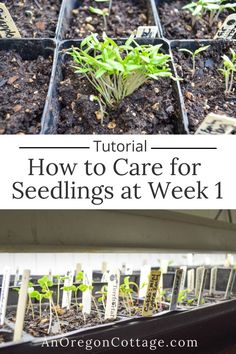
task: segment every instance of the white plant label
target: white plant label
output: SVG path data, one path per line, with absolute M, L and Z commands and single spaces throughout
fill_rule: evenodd
M 132 275 L 133 273 L 133 266 L 129 264 L 126 266 L 126 271 L 125 275 Z
M 235 269 L 231 269 L 227 285 L 226 291 L 224 297 L 224 299 L 229 299 L 232 292 L 233 284 L 234 286 L 235 274 Z
M 160 292 L 164 291 L 163 290 L 163 274 L 168 272 L 168 267 L 169 261 L 165 259 L 163 260 L 161 260 L 160 265 L 161 272 L 160 285 Z
M 76 275 L 82 271 L 82 264 L 81 263 L 77 263 L 76 266 Z
M 3 278 L 2 283 L 0 301 L 0 326 L 2 326 L 4 324 L 6 312 L 7 306 L 8 297 L 10 282 L 10 268 L 6 268 L 3 274 Z
M 121 270 L 123 275 L 124 274 L 128 274 L 125 272 L 127 272 L 126 268 L 127 270 L 126 265 L 126 263 L 122 263 Z
M 51 281 L 53 281 L 53 278 L 52 271 L 50 268 L 48 275 L 48 279 Z
M 195 295 L 197 298 L 199 295 L 200 289 L 202 281 L 202 279 L 204 272 L 205 268 L 203 267 L 198 267 L 196 271 L 196 280 Z
M 232 14 L 228 16 L 221 27 L 218 31 L 214 38 L 215 39 L 232 39 L 236 33 L 236 14 Z
M 63 290 L 62 297 L 62 308 L 66 308 L 68 311 L 70 308 L 72 295 L 72 291 L 69 291 Z M 64 285 L 65 287 L 69 287 L 72 286 L 73 282 L 73 272 L 68 272 L 67 276 L 66 274 L 66 279 L 64 281 Z
M 183 270 L 183 272 L 181 280 L 180 291 L 183 291 L 185 287 L 185 285 L 187 274 L 187 266 L 182 266 L 179 268 Z
M 212 113 L 209 113 L 198 128 L 195 134 L 199 135 L 209 134 L 213 135 L 224 134 L 231 134 L 235 129 L 236 131 L 236 119 L 232 117 L 229 117 L 225 115 L 220 115 Z
M 120 271 L 117 269 L 109 272 L 108 288 L 107 293 L 107 298 L 105 314 L 105 319 L 116 319 L 117 317 L 118 305 L 119 301 L 119 297 L 120 277 Z
M 108 283 L 109 279 L 109 271 L 105 271 L 107 272 L 103 273 L 103 275 L 101 279 L 101 282 L 104 283 Z
M 137 38 L 156 38 L 157 34 L 159 34 L 159 31 L 157 26 L 139 26 L 137 30 L 136 37 Z
M 106 273 L 108 268 L 107 262 L 102 262 L 102 265 L 101 270 L 104 275 L 105 271 Z
M 84 292 L 82 292 L 82 297 L 83 313 L 90 315 L 91 311 L 92 295 L 90 290 L 89 289 Z M 84 272 L 83 284 L 90 286 L 92 285 L 92 269 L 90 269 L 86 267 L 86 272 Z
M 139 297 L 141 298 L 145 298 L 147 292 L 148 284 L 148 280 L 151 269 L 151 267 L 147 265 L 144 265 L 141 269 L 140 276 L 139 289 Z
M 194 291 L 195 287 L 195 273 L 194 269 L 190 269 L 189 271 L 188 269 L 187 276 L 187 288 L 190 292 L 193 291 Z
M 8 38 L 6 39 L 15 38 L 21 38 L 21 36 L 5 4 L 1 3 L 0 4 L 0 38 Z
M 142 310 L 142 316 L 144 317 L 148 317 L 152 316 L 153 312 L 154 307 L 155 309 L 155 304 L 158 288 L 160 281 L 161 274 L 161 270 L 157 269 L 152 269 L 150 275 L 149 274 L 149 279 L 147 291 Z
M 213 267 L 211 270 L 210 283 L 209 295 L 213 295 L 214 294 L 216 290 L 217 276 L 217 272 L 218 268 L 217 267 Z
M 23 331 L 24 320 L 25 316 L 27 299 L 28 295 L 28 287 L 30 275 L 30 270 L 24 270 L 23 273 L 20 291 L 19 292 L 18 302 L 17 309 L 16 318 L 13 341 L 16 342 L 21 340 Z
M 207 272 L 207 268 L 206 270 L 203 266 L 203 270 L 201 274 L 201 279 L 199 291 L 198 296 L 197 306 L 200 306 L 202 304 L 203 294 L 205 288 L 206 280 Z
M 19 272 L 19 268 L 17 268 L 15 273 L 14 280 L 14 286 L 16 287 L 19 281 L 19 276 L 20 278 Z
M 181 283 L 183 275 L 183 269 L 177 269 L 175 273 L 175 275 L 172 292 L 170 306 L 169 310 L 171 311 L 176 310 L 177 307 L 179 294 L 181 286 Z

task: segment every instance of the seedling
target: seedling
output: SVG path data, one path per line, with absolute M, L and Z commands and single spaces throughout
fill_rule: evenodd
M 107 31 L 107 17 L 110 16 L 111 11 L 112 7 L 112 0 L 94 0 L 99 3 L 100 2 L 109 3 L 109 7 L 104 9 L 95 8 L 91 6 L 89 8 L 90 12 L 91 12 L 98 15 L 103 17 L 104 27 L 104 31 Z
M 79 290 L 82 292 L 89 291 L 91 291 L 91 297 L 95 307 L 97 313 L 100 321 L 102 324 L 102 317 L 99 309 L 97 305 L 95 297 L 92 294 L 93 286 L 91 285 L 82 284 L 79 286 Z
M 183 7 L 183 9 L 190 11 L 192 15 L 192 26 L 194 26 L 196 22 L 197 18 L 202 17 L 207 13 L 209 12 L 209 25 L 212 26 L 214 22 L 218 20 L 219 16 L 223 10 L 228 9 L 234 10 L 236 7 L 236 3 L 227 3 L 226 0 L 199 0 L 195 2 L 192 2 Z
M 209 45 L 205 46 L 200 47 L 194 51 L 188 50 L 190 49 L 183 48 L 179 49 L 179 51 L 188 53 L 189 54 L 190 54 L 192 61 L 192 78 L 195 74 L 196 70 L 196 56 L 202 52 L 206 50 L 211 46 Z
M 229 94 L 231 93 L 233 89 L 234 77 L 236 70 L 236 52 L 231 48 L 230 47 L 231 57 L 231 58 L 225 55 L 222 56 L 224 68 L 223 69 L 219 69 L 223 74 L 225 78 L 225 94 Z
M 29 298 L 32 299 L 37 299 L 35 300 L 39 301 L 39 317 L 41 320 L 42 316 L 42 301 L 45 297 L 44 294 L 39 292 L 39 291 L 34 290 L 29 293 Z M 33 306 L 32 307 L 33 309 Z M 34 319 L 34 316 L 33 317 Z
M 102 104 L 112 108 L 119 104 L 124 98 L 130 95 L 140 87 L 151 79 L 157 80 L 161 77 L 166 78 L 173 78 L 171 71 L 167 63 L 170 61 L 170 56 L 161 52 L 161 44 L 153 46 L 149 45 L 139 45 L 134 39 L 133 35 L 126 41 L 124 45 L 119 45 L 111 39 L 104 33 L 101 41 L 97 38 L 97 34 L 92 34 L 81 42 L 80 48 L 72 48 L 67 52 L 73 57 L 75 64 L 74 68 L 76 73 L 85 75 L 86 77 L 99 94 L 99 98 Z
M 55 275 L 54 277 L 57 279 L 57 307 L 60 307 L 60 286 L 61 282 L 62 282 L 67 279 L 68 279 L 68 276 Z
M 107 285 L 103 285 L 100 291 L 98 291 L 95 293 L 101 296 L 96 300 L 100 303 L 102 303 L 104 310 L 106 309 L 106 305 L 105 302 L 107 298 L 107 295 L 108 289 Z
M 132 310 L 131 312 L 132 307 L 135 311 L 135 309 L 132 295 L 134 292 L 134 290 L 130 287 L 133 286 L 137 289 L 137 295 L 139 292 L 139 287 L 135 282 L 131 282 L 129 281 L 130 277 L 128 276 L 124 278 L 124 283 L 120 285 L 120 295 L 122 296 L 124 305 L 130 316 L 131 316 Z
M 89 8 L 90 12 L 91 12 L 98 15 L 103 17 L 104 27 L 104 31 L 107 31 L 107 21 L 106 17 L 109 16 L 109 12 L 108 9 L 103 9 L 103 10 L 90 6 Z
M 58 313 L 55 305 L 53 299 L 53 291 L 49 289 L 53 286 L 53 281 L 51 280 L 49 280 L 48 276 L 43 276 L 42 278 L 38 279 L 38 283 L 40 286 L 45 299 L 48 299 L 49 303 L 50 319 L 49 323 L 48 334 L 50 333 L 52 324 L 53 311 L 54 311 L 58 322 L 59 327 L 59 331 L 61 331 L 60 327 L 60 323 Z
M 187 289 L 182 289 L 184 290 L 180 291 L 178 298 L 178 303 L 180 303 L 180 304 L 184 302 L 185 301 L 187 301 L 187 297 L 189 290 Z
M 112 8 L 112 6 L 113 0 L 94 0 L 97 2 L 108 2 L 109 4 L 109 16 Z

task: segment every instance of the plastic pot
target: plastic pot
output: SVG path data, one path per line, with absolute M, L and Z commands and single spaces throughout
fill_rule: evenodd
M 62 5 L 59 19 L 58 24 L 57 39 L 62 40 L 66 39 L 66 38 L 66 34 L 70 26 L 72 18 L 72 11 L 79 8 L 79 7 L 83 5 L 81 0 L 63 0 L 63 4 Z M 146 3 L 148 11 L 148 25 L 155 26 L 157 26 L 159 32 L 160 24 L 159 19 L 155 2 L 155 0 L 146 0 Z M 67 37 L 69 39 L 77 39 L 76 36 L 73 38 L 69 38 Z M 123 38 L 127 36 L 121 36 Z
M 0 51 L 15 51 L 21 56 L 23 60 L 31 61 L 37 59 L 38 56 L 42 56 L 47 59 L 49 56 L 54 56 L 56 45 L 56 41 L 49 39 L 36 39 L 32 40 L 24 39 L 2 39 L 0 42 Z M 44 111 L 42 114 L 41 125 L 44 126 L 44 119 L 46 119 L 47 113 L 44 108 Z M 45 97 L 46 103 L 49 97 Z M 53 71 L 53 65 L 52 68 Z
M 55 0 L 55 3 L 59 3 L 60 4 L 60 8 L 56 23 L 56 26 L 54 35 L 50 36 L 51 37 L 47 36 L 47 34 L 46 32 L 44 36 L 42 35 L 35 38 L 37 39 L 49 39 L 47 38 L 56 39 L 61 39 L 59 38 L 60 28 L 61 26 L 60 19 L 62 19 L 61 12 L 62 14 L 62 10 L 63 0 Z M 27 36 L 27 37 L 22 35 L 22 39 L 34 39 L 30 37 L 32 36 Z M 8 9 L 8 4 L 6 0 L 6 5 Z M 34 24 L 32 24 L 32 27 L 36 25 Z M 21 29 L 19 29 L 20 34 L 21 33 Z M 2 39 L 3 38 L 0 38 L 0 42 Z M 12 16 L 13 18 L 17 16 Z M 17 28 L 18 27 L 17 25 L 17 21 L 16 24 Z M 42 19 L 41 21 L 43 21 L 43 16 Z M 2 2 L 5 3 L 5 1 Z M 28 5 L 27 7 L 29 7 Z M 38 17 L 37 18 L 38 20 Z
M 73 46 L 78 47 L 81 41 L 72 40 L 74 41 L 66 41 L 62 42 L 57 53 L 56 58 L 56 64 L 53 70 L 50 83 L 48 99 L 46 103 L 44 114 L 42 127 L 41 134 L 56 134 L 60 113 L 60 103 L 58 97 L 58 87 L 59 83 L 63 80 L 62 69 L 65 62 L 65 50 Z M 188 122 L 186 118 L 186 115 L 183 110 L 183 98 L 180 89 L 179 82 L 172 81 L 172 86 L 176 101 L 177 113 L 177 119 L 173 122 L 174 126 L 174 134 L 184 134 L 188 133 Z M 169 45 L 166 41 L 158 39 L 140 39 L 136 40 L 141 44 L 151 44 L 153 45 L 160 44 L 164 45 L 162 47 L 165 53 L 171 54 L 169 51 Z M 175 76 L 176 73 L 175 69 L 171 61 L 171 68 Z M 118 44 L 123 44 L 125 40 L 118 40 Z
M 184 48 L 194 51 L 201 46 L 205 46 L 210 45 L 210 47 L 205 53 L 209 51 L 222 52 L 222 53 L 227 49 L 228 51 L 231 47 L 235 49 L 236 45 L 236 41 L 218 40 L 176 40 L 174 41 L 170 41 L 170 45 L 172 52 L 179 49 Z M 200 124 L 203 119 L 202 117 L 196 125 L 196 123 L 192 124 L 190 120 L 194 121 L 196 118 L 191 118 L 188 112 L 186 102 L 187 98 L 184 98 L 183 109 L 185 118 L 188 122 L 191 132 L 194 133 Z M 185 95 L 184 83 L 180 81 L 181 96 L 184 97 Z M 212 65 L 213 68 L 215 64 L 216 65 L 213 57 L 211 56 L 209 59 L 209 64 L 206 64 L 206 60 L 204 65 Z M 224 107 L 219 107 L 219 110 L 224 110 Z M 194 87 L 190 91 L 194 93 Z M 176 63 L 174 60 L 174 65 L 176 68 Z M 223 94 L 224 87 L 222 87 L 222 92 Z M 217 62 L 217 67 L 220 66 Z M 199 55 L 201 58 L 201 53 Z

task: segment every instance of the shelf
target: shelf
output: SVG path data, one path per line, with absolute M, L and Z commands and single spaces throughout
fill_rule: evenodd
M 180 251 L 211 252 L 236 252 L 236 225 L 221 221 L 217 221 L 212 219 L 175 211 L 145 211 L 141 210 L 103 211 L 74 211 L 70 210 L 66 211 L 21 211 L 0 211 L 0 237 L 1 241 L 0 252 L 95 252 L 104 251 L 115 252 L 123 251 L 131 252 Z

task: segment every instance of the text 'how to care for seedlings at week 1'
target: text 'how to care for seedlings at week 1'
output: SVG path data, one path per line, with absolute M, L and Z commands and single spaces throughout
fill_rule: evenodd
M 114 155 L 107 160 L 106 155 L 110 152 L 103 152 L 101 163 L 94 155 L 89 160 L 87 155 L 79 160 L 73 160 L 69 162 L 53 162 L 46 158 L 34 158 L 24 159 L 24 172 L 15 179 L 11 186 L 11 194 L 12 200 L 74 200 L 86 201 L 94 205 L 100 205 L 105 204 L 109 201 L 117 198 L 121 200 L 157 200 L 162 201 L 195 200 L 222 200 L 224 196 L 223 182 L 217 178 L 206 177 L 205 173 L 210 165 L 197 154 L 194 163 L 191 156 L 185 159 L 174 155 L 163 156 L 158 159 L 154 153 L 150 158 L 150 162 L 144 161 L 143 152 L 149 148 L 146 139 L 144 143 L 132 144 L 118 144 L 117 147 L 129 150 L 142 151 L 138 155 L 127 157 L 122 154 Z M 101 144 L 96 144 L 97 148 L 107 150 L 109 145 Z M 116 149 L 116 144 L 111 144 L 109 149 Z

